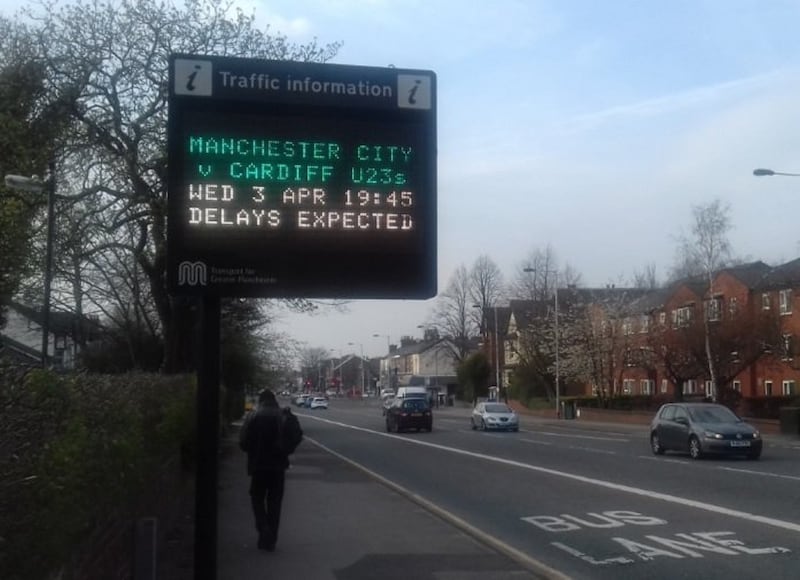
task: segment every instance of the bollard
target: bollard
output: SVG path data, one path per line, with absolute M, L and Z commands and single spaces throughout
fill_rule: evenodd
M 134 561 L 133 580 L 156 580 L 157 530 L 157 519 L 154 517 L 146 517 L 138 520 L 136 524 L 134 539 Z

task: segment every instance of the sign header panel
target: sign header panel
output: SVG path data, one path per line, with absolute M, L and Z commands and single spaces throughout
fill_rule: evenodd
M 169 126 L 168 281 L 172 293 L 229 296 L 381 298 L 427 298 L 436 295 L 436 76 L 427 71 L 181 55 L 173 55 L 170 62 Z

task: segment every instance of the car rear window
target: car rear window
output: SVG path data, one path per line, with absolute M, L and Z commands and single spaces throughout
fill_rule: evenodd
M 412 411 L 424 411 L 428 409 L 428 405 L 426 399 L 410 399 L 404 401 L 403 405 L 404 409 Z

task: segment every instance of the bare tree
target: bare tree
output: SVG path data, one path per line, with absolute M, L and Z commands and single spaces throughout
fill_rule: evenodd
M 193 301 L 169 296 L 166 289 L 166 92 L 168 55 L 175 52 L 323 62 L 337 54 L 339 43 L 319 47 L 315 41 L 305 45 L 290 44 L 285 37 L 255 29 L 254 17 L 233 10 L 226 0 L 188 0 L 179 6 L 166 0 L 139 1 L 131 0 L 109 3 L 78 0 L 61 6 L 45 4 L 28 18 L 36 24 L 51 94 L 62 94 L 66 87 L 81 87 L 71 112 L 75 122 L 71 143 L 63 147 L 65 157 L 92 159 L 97 168 L 82 187 L 82 193 L 100 196 L 109 204 L 106 219 L 117 228 L 127 223 L 134 224 L 139 235 L 126 251 L 145 274 L 165 338 L 164 369 L 169 372 L 191 368 L 191 353 L 184 346 L 191 343 Z
M 708 285 L 707 293 L 709 300 L 714 300 L 715 295 L 713 284 L 715 273 L 731 263 L 731 249 L 727 234 L 732 227 L 730 217 L 730 205 L 717 199 L 705 205 L 693 206 L 692 211 L 693 218 L 689 236 L 682 239 L 679 251 L 679 257 L 689 270 L 703 276 Z M 705 338 L 704 339 L 706 363 L 712 387 L 711 399 L 716 399 L 717 377 L 717 369 L 714 363 L 715 356 L 712 350 L 712 330 L 707 312 L 702 312 Z
M 647 264 L 640 270 L 638 269 L 634 270 L 632 278 L 630 282 L 632 287 L 635 288 L 653 290 L 659 287 L 656 264 L 651 262 Z
M 453 274 L 445 291 L 440 295 L 436 305 L 433 317 L 443 336 L 451 337 L 453 345 L 453 359 L 458 363 L 464 360 L 469 353 L 469 340 L 476 332 L 475 316 L 471 292 L 471 283 L 470 276 L 463 263 Z
M 525 259 L 518 265 L 514 279 L 511 284 L 510 291 L 517 298 L 534 301 L 546 301 L 555 288 L 558 269 L 557 261 L 552 247 L 548 245 L 545 249 L 534 249 L 530 251 Z
M 469 278 L 470 278 L 469 295 L 473 306 L 476 310 L 471 311 L 480 325 L 481 315 L 494 307 L 503 299 L 503 277 L 499 268 L 490 257 L 484 255 L 477 258 L 470 271 Z

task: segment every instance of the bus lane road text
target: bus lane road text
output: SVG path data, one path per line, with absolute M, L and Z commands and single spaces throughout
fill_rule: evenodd
M 617 556 L 597 558 L 565 541 L 552 541 L 551 545 L 589 564 L 598 566 L 634 564 L 638 561 L 648 562 L 661 558 L 677 559 L 692 558 L 703 558 L 709 555 L 738 556 L 747 555 L 754 556 L 784 554 L 792 552 L 787 548 L 776 546 L 761 547 L 749 546 L 737 538 L 733 531 L 717 531 L 665 534 L 641 533 L 668 524 L 667 520 L 623 509 L 599 512 L 591 512 L 578 516 L 568 514 L 527 516 L 523 520 L 548 533 L 569 536 L 571 532 L 591 530 L 614 530 L 610 542 L 620 551 Z

